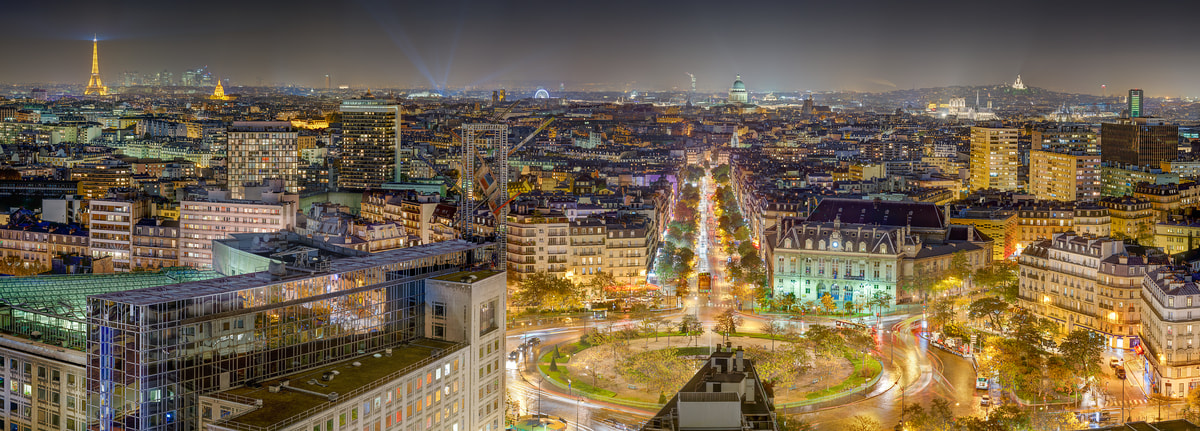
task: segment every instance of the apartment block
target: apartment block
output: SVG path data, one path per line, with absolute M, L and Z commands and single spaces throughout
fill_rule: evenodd
M 1147 272 L 1167 263 L 1166 256 L 1155 249 L 1125 245 L 1122 241 L 1109 238 L 1091 238 L 1068 233 L 1059 233 L 1048 239 L 1032 244 L 1024 250 L 1019 259 L 1018 286 L 1019 301 L 1022 306 L 1058 324 L 1061 335 L 1077 329 L 1086 329 L 1105 337 L 1111 348 L 1130 348 L 1136 343 L 1140 313 L 1140 280 Z
M 293 201 L 282 200 L 266 201 L 232 200 L 210 200 L 206 201 L 181 201 L 180 218 L 179 261 L 181 265 L 207 269 L 212 268 L 212 240 L 226 238 L 233 233 L 262 233 L 293 229 L 296 222 L 297 203 Z

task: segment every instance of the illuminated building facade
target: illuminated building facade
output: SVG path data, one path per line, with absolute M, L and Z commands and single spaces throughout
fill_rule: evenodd
M 196 430 L 205 425 L 210 429 L 310 429 L 332 422 L 339 429 L 374 428 L 388 417 L 407 425 L 439 423 L 438 429 L 493 431 L 502 427 L 504 381 L 500 343 L 504 329 L 504 273 L 477 269 L 479 262 L 489 263 L 492 245 L 453 241 L 354 257 L 298 255 L 268 271 L 145 289 L 100 294 L 88 297 L 86 368 L 88 430 Z M 428 412 L 409 411 L 419 399 Z M 424 389 L 413 386 L 420 375 Z
M 236 199 L 246 199 L 246 185 L 258 185 L 269 179 L 282 180 L 285 192 L 299 193 L 299 171 L 298 130 L 292 126 L 290 122 L 234 122 L 228 130 L 227 175 L 227 183 L 232 197 Z
M 1116 164 L 1158 168 L 1164 162 L 1176 159 L 1178 154 L 1179 131 L 1177 125 L 1168 125 L 1162 119 L 1139 117 L 1123 119 L 1113 123 L 1102 123 L 1101 128 L 1101 149 L 1102 161 L 1106 164 Z
M 1127 102 L 1127 109 L 1129 114 L 1129 118 L 1138 118 L 1143 116 L 1143 90 L 1139 89 L 1130 89 L 1129 92 Z
M 1030 152 L 1030 175 L 1029 188 L 1036 199 L 1043 200 L 1094 202 L 1100 198 L 1100 155 L 1080 152 L 1064 152 L 1045 150 L 1035 150 Z
M 1186 266 L 1163 266 L 1147 274 L 1141 282 L 1142 314 L 1140 333 L 1144 347 L 1146 381 L 1152 394 L 1173 398 L 1183 398 L 1200 384 L 1200 356 L 1195 354 L 1195 348 L 1200 342 L 1200 287 L 1197 280 L 1200 276 Z
M 767 277 L 773 285 L 773 296 L 793 295 L 797 302 L 816 301 L 827 295 L 838 304 L 849 302 L 859 303 L 884 294 L 896 301 L 899 281 L 916 275 L 918 271 L 941 271 L 947 269 L 955 254 L 961 252 L 972 269 L 991 263 L 993 254 L 993 241 L 973 226 L 950 225 L 942 209 L 930 203 L 825 198 L 804 223 L 785 223 L 767 231 L 766 257 L 770 262 Z
M 971 127 L 970 185 L 972 190 L 994 189 L 1004 191 L 1018 190 L 1017 172 L 1020 165 L 1018 155 L 1018 130 L 1014 128 L 1001 128 L 979 127 Z
M 1168 257 L 1155 249 L 1126 245 L 1118 239 L 1081 237 L 1071 233 L 1062 233 L 1027 247 L 1018 260 L 1018 300 L 1023 307 L 1057 324 L 1062 335 L 1077 329 L 1086 329 L 1104 337 L 1112 348 L 1130 348 L 1137 343 L 1141 313 L 1141 281 L 1145 274 L 1166 263 Z
M 401 129 L 401 120 L 400 107 L 392 101 L 376 99 L 368 93 L 360 98 L 344 100 L 341 106 L 343 138 L 340 165 L 338 172 L 338 188 L 349 190 L 360 190 L 380 188 L 383 183 L 399 180 L 398 175 L 401 171 L 397 169 L 399 157 Z

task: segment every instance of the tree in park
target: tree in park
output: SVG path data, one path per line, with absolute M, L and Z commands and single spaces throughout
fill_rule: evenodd
M 738 327 L 742 325 L 743 319 L 739 316 L 731 309 L 727 309 L 716 317 L 715 321 L 716 323 L 714 328 L 715 332 L 722 334 L 724 340 L 728 341 L 729 337 L 736 332 Z
M 607 289 L 614 286 L 618 285 L 617 281 L 611 273 L 603 271 L 599 271 L 594 275 L 583 285 L 589 293 L 588 299 L 594 301 L 603 299 L 606 295 Z
M 831 314 L 837 309 L 837 305 L 830 294 L 826 293 L 825 295 L 820 298 L 821 303 L 827 314 Z
M 691 367 L 678 353 L 677 349 L 665 349 L 653 350 L 633 355 L 623 360 L 619 365 L 623 373 L 646 385 L 652 390 L 662 392 L 668 391 L 673 392 L 679 389 L 692 374 Z
M 856 308 L 856 304 L 852 301 L 845 301 L 843 304 L 843 308 L 846 312 L 849 315 L 851 315 L 855 312 Z
M 777 319 L 772 318 L 767 323 L 766 327 L 764 328 L 764 332 L 771 340 L 771 352 L 774 353 L 775 349 L 775 339 L 783 335 L 787 332 L 787 327 L 782 322 Z
M 957 251 L 951 255 L 950 266 L 946 272 L 948 276 L 953 277 L 960 283 L 963 282 L 972 275 L 971 267 L 966 256 L 966 252 L 962 251 Z
M 680 322 L 680 332 L 684 335 L 690 338 L 689 344 L 693 341 L 697 341 L 699 336 L 704 333 L 704 329 L 700 321 L 695 315 L 688 314 L 683 316 Z
M 928 320 L 931 327 L 940 328 L 954 322 L 956 313 L 954 305 L 955 299 L 951 297 L 942 297 L 936 299 L 929 304 L 928 311 Z
M 665 318 L 655 315 L 657 316 L 651 316 L 643 319 L 641 325 L 649 332 L 653 333 L 655 341 L 657 341 L 659 333 L 659 329 L 665 327 L 670 323 Z
M 1018 307 L 1011 312 L 1008 322 L 1009 335 L 1018 341 L 1027 345 L 1043 349 L 1053 348 L 1055 344 L 1053 340 L 1059 328 L 1054 322 L 1047 319 L 1038 317 L 1028 310 Z
M 880 423 L 869 416 L 860 414 L 851 418 L 850 423 L 842 428 L 843 430 L 850 431 L 882 431 Z
M 1003 325 L 1005 314 L 1010 308 L 1008 303 L 996 297 L 984 297 L 972 302 L 968 308 L 968 316 L 973 319 L 982 319 L 986 321 L 997 331 L 1003 331 Z
M 553 309 L 576 307 L 580 304 L 580 292 L 571 281 L 559 278 L 549 273 L 541 272 L 527 275 L 520 283 L 514 299 L 516 304 L 526 306 Z
M 774 298 L 775 306 L 784 310 L 785 311 L 790 312 L 792 307 L 796 305 L 796 297 L 794 293 L 789 292 L 785 294 L 778 295 Z
M 1200 421 L 1200 387 L 1194 388 L 1187 393 L 1184 399 L 1184 406 L 1182 410 L 1185 418 L 1194 422 Z
M 1065 361 L 1073 370 L 1072 376 L 1087 381 L 1100 374 L 1103 353 L 1106 348 L 1106 342 L 1104 337 L 1092 331 L 1084 329 L 1077 329 L 1069 332 L 1066 336 L 1058 345 L 1058 350 Z

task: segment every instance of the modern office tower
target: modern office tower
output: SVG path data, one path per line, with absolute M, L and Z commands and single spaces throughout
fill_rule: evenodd
M 1045 150 L 1075 152 L 1081 152 L 1087 154 L 1100 154 L 1098 133 L 1093 130 L 1091 126 L 1079 124 L 1060 124 L 1054 126 L 1032 131 L 1032 150 Z
M 207 269 L 212 268 L 212 240 L 227 238 L 229 234 L 242 233 L 266 233 L 292 229 L 296 224 L 297 202 L 293 201 L 273 199 L 262 201 L 209 199 L 202 201 L 184 201 L 180 203 L 180 226 L 179 261 L 180 265 Z
M 738 74 L 728 93 L 728 103 L 739 103 L 743 104 L 748 103 L 748 93 L 744 83 Z
M 131 256 L 134 227 L 141 218 L 150 216 L 150 204 L 148 198 L 134 197 L 128 199 L 99 199 L 91 201 L 88 215 L 89 229 L 89 250 L 93 259 L 111 257 L 114 271 L 123 272 L 132 270 Z
M 972 190 L 994 189 L 1004 191 L 1018 190 L 1017 174 L 1019 165 L 1018 152 L 1018 129 L 1011 128 L 971 127 L 971 147 L 970 184 Z
M 80 164 L 71 169 L 71 180 L 77 181 L 77 194 L 87 199 L 101 199 L 107 196 L 109 190 L 116 188 L 124 188 L 132 186 L 132 169 L 130 165 L 119 160 L 112 159 L 91 163 Z
M 1127 102 L 1127 109 L 1129 113 L 1129 118 L 1138 118 L 1143 116 L 1143 90 L 1139 89 L 1130 89 Z
M 95 95 L 102 96 L 107 95 L 108 88 L 103 85 L 99 72 L 98 63 L 98 43 L 97 38 L 93 37 L 93 51 L 91 72 L 88 84 L 85 90 L 85 95 Z
M 228 148 L 227 153 L 227 182 L 231 197 L 235 199 L 246 199 L 246 186 L 262 184 L 266 180 L 273 179 L 282 180 L 286 192 L 299 193 L 299 173 L 298 130 L 288 122 L 267 122 L 235 122 L 228 128 L 227 135 Z
M 739 347 L 734 351 L 725 346 L 712 353 L 705 363 L 696 373 L 662 409 L 642 427 L 642 431 L 758 430 L 771 431 L 779 429 L 776 418 L 773 394 L 767 392 L 752 360 L 744 357 L 744 351 Z
M 324 80 L 325 90 L 330 90 L 331 88 L 331 77 L 329 74 L 325 74 L 327 75 L 324 75 Z
M 1200 326 L 1200 302 L 1195 299 L 1195 293 L 1200 287 L 1200 274 L 1195 273 L 1188 265 L 1164 266 L 1145 274 L 1141 284 L 1141 314 L 1142 320 L 1139 334 L 1142 340 L 1140 355 L 1146 360 L 1147 368 L 1144 379 L 1148 384 L 1149 392 L 1165 397 L 1182 398 L 1195 387 L 1196 369 L 1200 364 L 1200 357 L 1194 354 L 1195 345 L 1200 344 L 1196 328 Z
M 400 148 L 401 126 L 400 106 L 392 101 L 374 98 L 369 92 L 360 98 L 344 100 L 341 106 L 342 120 L 342 138 L 341 161 L 338 173 L 338 187 L 347 190 L 361 190 L 379 188 L 384 183 L 400 180 L 399 175 L 403 171 L 398 154 Z
M 100 431 L 201 429 L 242 430 L 383 429 L 385 424 L 463 431 L 494 431 L 502 428 L 504 380 L 502 340 L 505 326 L 504 272 L 479 269 L 479 262 L 487 263 L 494 245 L 452 241 L 373 254 L 346 256 L 296 243 L 284 246 L 291 253 L 273 253 L 270 271 L 143 289 L 98 294 L 88 297 L 88 333 L 86 359 L 88 429 Z
M 1137 167 L 1148 167 L 1159 168 L 1162 162 L 1177 159 L 1179 141 L 1178 126 L 1166 124 L 1162 119 L 1138 117 L 1129 119 L 1121 119 L 1113 123 L 1102 123 L 1101 128 L 1101 148 L 1102 162 L 1108 165 L 1131 165 Z
M 5 422 L 5 430 L 48 431 L 83 431 L 89 429 L 87 413 L 88 397 L 96 392 L 89 389 L 87 377 L 88 320 L 86 296 L 116 291 L 154 287 L 194 280 L 218 277 L 214 272 L 175 269 L 170 271 L 102 274 L 60 275 L 31 277 L 0 277 L 0 298 L 5 298 L 4 319 L 0 319 L 0 341 L 0 357 L 4 358 L 6 386 L 0 392 L 5 394 L 6 407 L 0 416 Z
M 1167 256 L 1157 249 L 1124 244 L 1120 239 L 1081 237 L 1069 232 L 1054 235 L 1051 239 L 1040 241 L 1025 249 L 1019 259 L 1018 300 L 1023 307 L 1056 323 L 1063 335 L 1077 329 L 1090 330 L 1105 338 L 1109 347 L 1116 348 L 1132 348 L 1139 333 L 1141 282 L 1145 274 L 1168 262 Z M 1081 291 L 1097 293 L 1085 295 Z
M 1094 202 L 1100 198 L 1101 185 L 1100 180 L 1100 155 L 1080 152 L 1064 152 L 1044 150 L 1035 150 L 1030 152 L 1030 172 L 1029 191 L 1039 200 Z

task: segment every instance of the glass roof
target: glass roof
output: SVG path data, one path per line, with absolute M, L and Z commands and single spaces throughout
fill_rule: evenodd
M 56 275 L 25 277 L 0 277 L 0 306 L 7 306 L 35 313 L 83 322 L 86 320 L 86 296 L 210 279 L 220 277 L 216 271 L 205 271 L 182 267 L 175 267 L 153 272 L 142 272 L 107 274 Z

